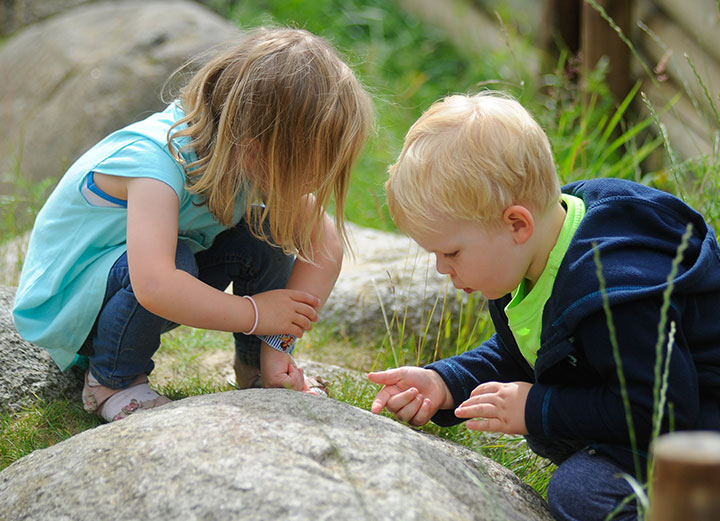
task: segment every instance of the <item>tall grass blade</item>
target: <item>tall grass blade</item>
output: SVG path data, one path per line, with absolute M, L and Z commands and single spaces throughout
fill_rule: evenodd
M 667 279 L 667 285 L 663 293 L 663 300 L 660 312 L 660 319 L 658 325 L 658 332 L 656 348 L 656 361 L 654 371 L 655 382 L 653 392 L 653 399 L 654 407 L 652 423 L 653 429 L 651 441 L 657 439 L 660 432 L 663 418 L 666 396 L 670 357 L 671 357 L 675 331 L 675 324 L 671 323 L 670 335 L 665 362 L 663 366 L 663 347 L 666 341 L 666 328 L 668 312 L 671 301 L 671 295 L 674 288 L 674 282 L 678 272 L 678 268 L 684 256 L 692 230 L 692 224 L 688 223 L 671 265 L 671 269 Z M 648 475 L 650 475 L 652 463 L 648 462 Z
M 392 330 L 382 298 L 382 297 L 375 281 L 375 279 L 372 279 L 372 283 L 377 295 L 387 334 L 388 339 L 390 344 L 391 351 L 396 367 L 400 366 L 398 359 L 397 354 L 393 340 L 393 335 Z
M 716 106 L 713 98 L 710 94 L 708 89 L 705 83 L 701 77 L 698 73 L 695 66 L 693 62 L 687 53 L 685 53 L 684 56 L 692 70 L 696 80 L 702 89 L 705 97 L 709 104 L 715 117 L 715 123 L 720 127 L 720 115 L 718 114 L 718 110 Z
M 603 273 L 599 250 L 596 243 L 593 243 L 593 254 L 596 267 L 596 273 L 599 283 L 603 303 L 603 307 L 605 314 L 618 378 L 621 388 L 621 394 L 624 407 L 633 457 L 633 462 L 636 474 L 641 476 L 641 470 L 636 437 L 627 386 L 620 355 L 618 343 L 606 288 L 606 282 Z
M 661 135 L 664 147 L 665 148 L 670 166 L 670 171 L 675 181 L 678 193 L 683 200 L 686 200 L 683 188 L 678 177 L 678 163 L 670 143 L 665 126 L 660 121 L 658 116 L 652 104 L 644 93 L 641 93 L 643 101 L 650 112 L 651 116 Z M 676 103 L 679 98 L 679 94 L 673 98 L 672 104 Z

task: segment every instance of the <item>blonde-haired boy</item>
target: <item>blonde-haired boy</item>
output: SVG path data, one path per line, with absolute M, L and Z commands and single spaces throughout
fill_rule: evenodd
M 526 435 L 531 448 L 559 465 L 548 487 L 548 502 L 555 517 L 562 520 L 603 519 L 617 507 L 614 519 L 637 519 L 635 502 L 621 503 L 633 491 L 619 473 L 636 474 L 641 481 L 652 430 L 654 375 L 657 343 L 663 345 L 663 365 L 671 342 L 666 406 L 662 429 L 720 429 L 720 321 L 715 317 L 720 306 L 720 251 L 715 234 L 699 214 L 672 195 L 628 181 L 608 179 L 575 182 L 560 189 L 548 139 L 531 115 L 517 101 L 500 94 L 484 93 L 471 96 L 453 95 L 432 105 L 408 131 L 402 153 L 391 169 L 386 186 L 389 208 L 398 227 L 436 257 L 438 272 L 450 275 L 455 288 L 484 294 L 497 332 L 477 349 L 421 367 L 404 367 L 370 374 L 371 381 L 383 385 L 373 404 L 373 413 L 386 408 L 401 419 L 419 426 L 431 420 L 443 426 L 466 420 L 471 429 Z M 622 398 L 622 387 L 602 299 L 609 302 L 637 444 L 632 446 Z M 658 332 L 663 301 L 673 263 L 688 226 L 691 231 L 677 271 L 664 329 Z M 599 251 L 606 288 L 601 292 L 594 256 Z

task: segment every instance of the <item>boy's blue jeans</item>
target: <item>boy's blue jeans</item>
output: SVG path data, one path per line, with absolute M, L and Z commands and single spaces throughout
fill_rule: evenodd
M 177 324 L 149 312 L 136 301 L 130 280 L 126 253 L 115 262 L 109 274 L 104 302 L 89 337 L 80 353 L 88 355 L 90 371 L 103 386 L 117 389 L 126 388 L 140 374 L 149 374 L 154 368 L 152 357 L 159 347 L 161 334 L 175 328 Z M 237 226 L 218 235 L 210 248 L 194 255 L 188 246 L 178 240 L 176 259 L 176 267 L 198 278 L 212 287 L 223 290 L 232 282 L 234 295 L 248 295 L 285 287 L 295 257 L 285 255 L 280 248 L 273 247 L 251 235 L 245 223 L 241 221 Z M 234 333 L 235 348 L 239 362 L 258 368 L 261 342 L 257 337 Z M 188 306 L 194 305 L 190 300 Z
M 556 521 L 603 521 L 627 497 L 632 497 L 633 491 L 627 481 L 619 475 L 624 471 L 611 460 L 587 447 L 579 448 L 561 440 L 549 440 L 528 436 L 526 438 L 531 449 L 538 454 L 549 459 L 558 466 L 548 485 L 547 494 L 549 507 Z M 611 519 L 615 521 L 637 521 L 637 510 L 636 501 L 632 500 L 621 508 Z

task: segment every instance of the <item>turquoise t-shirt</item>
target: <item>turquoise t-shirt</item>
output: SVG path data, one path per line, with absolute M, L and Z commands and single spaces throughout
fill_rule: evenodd
M 90 172 L 127 177 L 145 177 L 159 180 L 169 185 L 176 193 L 179 201 L 179 221 L 178 238 L 183 241 L 195 252 L 207 249 L 218 234 L 227 228 L 214 218 L 198 196 L 185 190 L 185 171 L 168 151 L 167 136 L 169 128 L 185 114 L 174 102 L 163 111 L 111 134 L 80 157 L 64 175 L 38 215 L 32 233 L 15 300 L 13 313 L 16 327 L 21 336 L 29 341 L 46 348 L 61 369 L 70 367 L 93 325 L 101 307 L 110 268 L 126 250 L 126 225 L 127 211 L 124 207 L 99 205 L 85 198 L 82 189 Z M 241 192 L 235 202 L 233 225 L 240 221 L 245 212 L 247 196 Z M 191 151 L 183 159 L 191 162 L 195 156 Z
M 513 297 L 505 309 L 509 326 L 521 352 L 530 365 L 534 366 L 541 343 L 542 323 L 542 318 L 545 305 L 551 295 L 557 273 L 574 234 L 581 222 L 585 214 L 585 206 L 582 199 L 562 193 L 562 201 L 566 209 L 566 216 L 555 245 L 551 251 L 545 268 L 533 287 L 529 289 L 529 281 L 525 278 L 513 293 Z

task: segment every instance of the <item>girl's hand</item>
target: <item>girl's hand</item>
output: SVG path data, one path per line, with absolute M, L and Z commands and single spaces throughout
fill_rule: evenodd
M 532 384 L 525 382 L 502 383 L 498 382 L 488 382 L 478 386 L 472 391 L 471 396 L 455 410 L 455 415 L 459 418 L 477 418 L 467 422 L 467 427 L 473 430 L 500 432 L 510 434 L 528 434 L 525 422 L 525 404 Z
M 263 344 L 261 351 L 261 377 L 264 388 L 285 388 L 300 391 L 309 391 L 309 387 L 305 384 L 303 370 L 298 368 L 292 356 L 274 349 L 266 344 Z
M 278 289 L 257 294 L 253 296 L 258 309 L 258 323 L 254 333 L 263 335 L 284 334 L 289 334 L 299 338 L 307 331 L 311 329 L 314 322 L 318 320 L 318 309 L 320 305 L 320 299 L 304 291 L 283 289 Z M 250 309 L 249 316 L 251 321 L 245 331 L 249 330 L 252 326 L 252 320 L 254 320 L 254 310 Z M 248 306 L 252 305 L 248 301 Z

